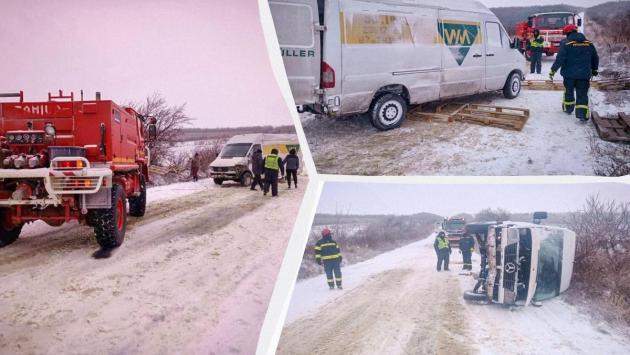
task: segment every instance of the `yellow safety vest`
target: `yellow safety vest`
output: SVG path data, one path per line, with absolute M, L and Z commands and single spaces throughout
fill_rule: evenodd
M 540 48 L 544 47 L 544 42 L 542 43 L 537 42 L 536 39 L 540 38 L 540 36 L 535 38 L 533 39 L 535 40 L 530 41 L 530 46 L 533 48 Z
M 275 170 L 279 170 L 278 157 L 277 155 L 268 155 L 265 160 L 265 168 Z
M 447 238 L 441 239 L 443 238 L 438 238 L 438 249 L 444 249 L 449 248 L 449 241 Z

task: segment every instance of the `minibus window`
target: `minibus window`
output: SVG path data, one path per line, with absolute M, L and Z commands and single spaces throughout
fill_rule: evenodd
M 223 148 L 220 157 L 224 158 L 245 157 L 249 150 L 252 144 L 250 143 L 237 143 L 235 144 L 228 144 Z
M 311 48 L 314 44 L 314 30 L 313 25 L 314 19 L 311 7 L 301 4 L 291 4 L 270 2 L 269 4 L 277 33 L 279 44 L 286 47 L 305 48 Z
M 487 43 L 488 47 L 499 48 L 503 48 L 502 42 L 500 24 L 493 22 L 486 22 Z

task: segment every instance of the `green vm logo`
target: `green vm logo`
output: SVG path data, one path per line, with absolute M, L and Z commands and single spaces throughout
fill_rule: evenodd
M 438 34 L 439 42 L 445 44 L 449 49 L 453 55 L 457 63 L 461 66 L 468 54 L 473 44 L 481 44 L 480 25 L 478 22 L 468 22 L 448 20 L 443 20 L 442 22 L 438 21 Z

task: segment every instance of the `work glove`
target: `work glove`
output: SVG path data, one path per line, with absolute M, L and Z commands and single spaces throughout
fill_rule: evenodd
M 556 73 L 556 71 L 552 71 L 554 70 L 550 71 L 549 76 L 550 80 L 553 81 L 554 79 L 554 77 Z
M 597 75 L 598 77 L 598 70 L 592 70 L 592 76 L 596 77 Z

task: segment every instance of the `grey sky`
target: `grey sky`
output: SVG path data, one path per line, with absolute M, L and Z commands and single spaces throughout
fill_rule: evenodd
M 562 0 L 530 0 L 526 1 L 520 0 L 479 0 L 488 7 L 500 7 L 523 6 L 550 5 L 561 4 L 566 4 L 574 6 L 585 7 L 589 7 L 606 2 L 611 0 L 574 0 L 570 1 Z
M 333 213 L 338 212 L 356 214 L 411 214 L 421 212 L 429 212 L 444 216 L 453 215 L 457 213 L 475 213 L 484 208 L 503 208 L 515 213 L 520 212 L 546 211 L 551 212 L 566 212 L 580 209 L 588 196 L 598 194 L 603 199 L 630 202 L 630 184 L 619 184 L 615 183 L 599 184 L 507 185 L 448 185 L 428 184 L 418 185 L 412 184 L 342 183 L 334 182 L 325 184 L 318 207 L 318 213 Z

